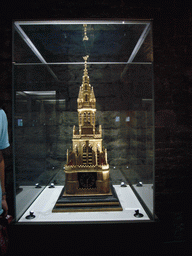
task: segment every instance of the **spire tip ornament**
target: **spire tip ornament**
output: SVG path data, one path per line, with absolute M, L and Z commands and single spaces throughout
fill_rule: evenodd
M 87 60 L 89 57 L 89 55 L 85 55 L 87 56 L 83 56 L 83 58 L 85 61 L 86 63 L 87 61 Z
M 87 24 L 85 24 L 83 25 L 84 29 L 84 34 L 83 41 L 88 41 L 89 39 L 87 36 Z

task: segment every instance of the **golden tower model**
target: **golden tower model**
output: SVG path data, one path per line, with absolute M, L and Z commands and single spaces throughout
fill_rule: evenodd
M 89 79 L 87 67 L 87 60 L 89 56 L 88 56 L 83 57 L 85 62 L 84 65 L 84 72 L 82 80 L 82 84 L 80 87 L 77 102 L 78 119 L 79 125 L 78 130 L 74 125 L 73 130 L 72 148 L 69 152 L 67 149 L 67 163 L 65 166 L 65 173 L 66 177 L 65 184 L 65 190 L 64 195 L 80 195 L 84 194 L 88 195 L 99 194 L 110 194 L 109 167 L 107 160 L 107 151 L 102 145 L 102 130 L 100 124 L 98 130 L 95 125 L 96 103 L 96 99 L 94 94 L 93 87 L 89 83 Z
M 67 151 L 67 162 L 65 166 L 65 185 L 52 211 L 55 212 L 65 212 L 88 211 L 123 211 L 114 188 L 110 186 L 109 169 L 109 165 L 107 159 L 107 150 L 102 145 L 102 132 L 101 125 L 97 128 L 95 124 L 96 122 L 96 99 L 94 93 L 93 88 L 89 83 L 89 79 L 87 67 L 87 60 L 89 56 L 83 57 L 84 61 L 84 70 L 82 80 L 82 84 L 80 87 L 77 101 L 78 121 L 78 130 L 74 125 L 73 130 L 72 149 Z M 84 34 L 83 41 L 90 40 L 87 36 L 87 26 L 85 23 L 84 28 Z

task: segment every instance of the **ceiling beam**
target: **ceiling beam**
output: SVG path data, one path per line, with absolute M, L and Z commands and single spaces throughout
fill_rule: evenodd
M 141 47 L 149 32 L 151 28 L 151 24 L 149 23 L 147 23 L 138 41 L 137 42 L 137 43 L 134 48 L 127 62 L 127 64 L 131 64 L 133 61 L 135 57 L 139 51 Z M 122 80 L 127 71 L 129 67 L 129 65 L 126 65 L 122 73 L 121 74 L 121 78 Z
M 142 33 L 136 45 L 135 46 L 135 47 L 132 52 L 131 55 L 128 60 L 127 63 L 131 63 L 140 49 L 149 32 L 151 27 L 150 28 L 150 23 L 148 23 Z
M 40 62 L 44 64 L 51 74 L 56 80 L 57 81 L 59 81 L 58 77 L 56 75 L 53 71 L 49 66 L 48 64 L 41 54 L 29 38 L 17 22 L 15 25 L 16 30 L 24 41 L 29 47 L 36 56 L 40 61 Z

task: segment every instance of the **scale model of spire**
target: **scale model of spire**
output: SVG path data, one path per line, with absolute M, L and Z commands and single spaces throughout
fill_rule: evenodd
M 110 189 L 109 184 L 109 166 L 107 160 L 107 151 L 102 145 L 102 132 L 101 125 L 97 129 L 95 125 L 96 103 L 96 99 L 94 93 L 93 87 L 90 85 L 87 67 L 87 60 L 89 56 L 88 55 L 82 58 L 85 60 L 84 67 L 84 71 L 82 79 L 82 84 L 80 87 L 77 102 L 78 120 L 79 126 L 77 130 L 75 126 L 73 128 L 72 149 L 71 152 L 67 151 L 67 163 L 65 166 L 66 181 L 65 184 L 66 188 L 65 193 L 68 194 L 79 194 L 83 193 L 90 194 L 98 194 L 109 193 Z

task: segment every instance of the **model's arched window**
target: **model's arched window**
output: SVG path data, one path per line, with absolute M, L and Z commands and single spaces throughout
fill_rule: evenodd
M 88 101 L 88 97 L 86 93 L 85 97 L 85 101 Z
M 84 145 L 83 148 L 83 155 L 82 159 L 83 161 L 83 165 L 86 165 L 87 163 L 87 158 L 86 149 L 86 145 Z
M 92 146 L 90 144 L 88 147 L 88 151 L 89 153 L 92 152 Z
M 86 121 L 86 112 L 84 112 L 84 124 Z
M 88 113 L 88 123 L 90 123 L 90 113 Z

